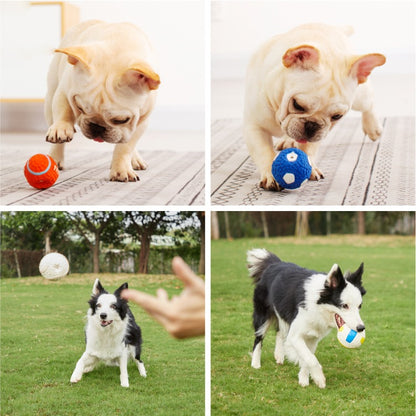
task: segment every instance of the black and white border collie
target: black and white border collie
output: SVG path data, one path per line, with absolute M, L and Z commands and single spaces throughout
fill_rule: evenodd
M 87 322 L 85 330 L 86 340 L 86 350 L 78 361 L 70 379 L 71 383 L 76 383 L 81 380 L 83 374 L 92 371 L 99 361 L 103 361 L 108 365 L 120 366 L 120 382 L 122 387 L 129 387 L 127 367 L 129 356 L 136 362 L 141 376 L 146 377 L 145 367 L 140 357 L 142 340 L 140 327 L 136 324 L 135 319 L 126 301 L 120 297 L 121 292 L 128 287 L 127 282 L 120 286 L 113 294 L 109 294 L 103 287 L 97 278 L 94 284 L 91 298 L 88 302 L 90 306 L 87 316 Z
M 328 334 L 331 329 L 344 322 L 352 329 L 361 332 L 365 327 L 359 313 L 362 303 L 362 297 L 366 292 L 362 285 L 363 264 L 353 273 L 346 273 L 345 278 L 338 265 L 335 263 L 328 274 L 306 269 L 292 263 L 283 262 L 275 255 L 264 249 L 254 249 L 247 253 L 248 268 L 255 285 L 253 301 L 254 305 L 253 320 L 255 335 L 251 366 L 260 369 L 262 342 L 269 327 L 274 324 L 277 330 L 275 350 L 274 354 L 277 364 L 283 364 L 285 357 L 300 366 L 298 377 L 300 386 L 309 386 L 309 375 L 319 388 L 325 388 L 326 380 L 320 364 L 315 355 L 318 342 Z

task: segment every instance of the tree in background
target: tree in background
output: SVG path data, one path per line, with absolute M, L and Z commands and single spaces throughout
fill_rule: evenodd
M 123 258 L 132 259 L 135 251 L 139 253 L 139 272 L 144 273 L 149 272 L 149 254 L 152 249 L 151 268 L 163 273 L 170 272 L 170 261 L 173 256 L 180 255 L 189 261 L 194 269 L 199 263 L 199 269 L 203 274 L 205 263 L 205 250 L 203 244 L 205 240 L 205 219 L 204 212 L 192 212 L 182 211 L 178 212 L 160 211 L 153 212 L 91 211 L 63 212 L 39 212 L 5 212 L 0 214 L 2 244 L 1 269 L 3 277 L 28 276 L 38 274 L 38 264 L 45 251 L 58 251 L 67 256 L 71 264 L 71 270 L 79 272 L 91 272 L 91 262 L 94 273 L 98 273 L 106 264 L 103 260 L 113 260 L 115 264 L 122 264 Z M 170 244 L 164 245 L 163 239 L 152 248 L 150 244 L 153 236 L 167 236 Z M 139 251 L 135 242 L 139 242 Z M 129 272 L 134 268 L 129 267 Z
M 243 238 L 283 236 L 294 236 L 342 234 L 415 234 L 415 212 L 406 212 L 376 211 L 360 212 L 348 211 L 344 212 L 336 211 L 331 212 L 313 211 L 308 212 L 302 211 L 297 212 L 271 211 L 247 211 L 235 212 L 231 211 L 215 213 L 215 217 L 211 216 L 212 227 L 219 231 L 219 238 Z M 216 235 L 212 230 L 212 239 Z M 218 227 L 215 222 L 216 218 L 218 222 Z
M 62 212 L 40 211 L 35 212 L 21 211 L 15 212 L 3 212 L 1 215 L 2 248 L 25 249 L 37 249 L 40 243 L 43 244 L 44 253 L 46 254 L 52 251 L 51 242 L 52 235 L 56 241 L 63 238 L 67 224 L 66 215 Z
M 310 232 L 308 218 L 309 220 L 309 212 L 305 211 L 298 211 L 296 214 L 295 236 L 298 237 L 303 238 L 301 237 L 305 237 L 310 234 L 308 233 Z
M 158 211 L 131 211 L 126 213 L 125 219 L 126 229 L 130 235 L 140 243 L 139 263 L 138 272 L 146 274 L 148 271 L 150 247 L 152 236 L 162 235 L 166 235 L 168 231 L 174 231 L 174 234 L 177 238 L 181 236 L 184 230 L 188 228 L 195 229 L 199 237 L 202 227 L 200 217 L 198 225 L 195 220 L 199 220 L 194 212 L 180 211 L 181 212 Z M 202 261 L 205 262 L 205 256 Z
M 100 254 L 100 245 L 102 241 L 114 243 L 122 237 L 122 230 L 120 230 L 124 215 L 120 212 L 110 211 L 79 211 L 75 212 L 68 212 L 67 215 L 76 231 L 83 239 L 91 250 L 93 261 L 93 273 L 99 273 L 100 269 L 100 264 L 99 260 Z

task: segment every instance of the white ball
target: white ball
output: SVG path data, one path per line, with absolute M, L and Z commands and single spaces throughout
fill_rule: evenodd
M 337 335 L 338 340 L 344 347 L 349 348 L 358 348 L 364 343 L 365 339 L 365 329 L 361 333 L 351 329 L 344 323 L 338 330 Z
M 44 278 L 53 280 L 55 279 L 59 279 L 63 277 L 68 273 L 69 269 L 69 263 L 67 259 L 64 255 L 57 253 L 49 253 L 42 258 L 39 265 L 39 270 L 41 274 Z

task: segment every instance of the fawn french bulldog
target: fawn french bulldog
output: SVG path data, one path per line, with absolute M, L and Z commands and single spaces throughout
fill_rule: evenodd
M 135 26 L 129 23 L 106 23 L 98 21 L 88 21 L 79 24 L 70 29 L 63 39 L 51 63 L 48 75 L 48 89 L 45 101 L 45 113 L 49 128 L 46 137 L 47 141 L 53 143 L 51 154 L 61 170 L 64 166 L 64 144 L 72 140 L 76 123 L 86 138 L 100 142 L 115 143 L 110 173 L 110 181 L 135 181 L 139 179 L 134 170 L 146 169 L 147 165 L 135 149 L 136 143 L 145 131 L 149 116 L 155 104 L 157 89 L 160 83 L 159 75 L 155 72 L 152 48 L 145 34 Z
M 310 179 L 315 180 L 323 179 L 323 174 L 312 160 L 320 143 L 332 128 L 351 108 L 362 112 L 362 128 L 371 140 L 376 140 L 381 136 L 382 128 L 373 110 L 372 94 L 367 79 L 373 69 L 384 64 L 386 59 L 382 54 L 374 53 L 363 55 L 354 55 L 349 49 L 347 36 L 353 32 L 351 28 L 339 28 L 323 24 L 307 24 L 295 28 L 287 33 L 276 36 L 261 46 L 251 59 L 247 72 L 244 117 L 244 137 L 250 153 L 260 172 L 261 177 L 260 186 L 269 190 L 282 190 L 271 174 L 271 167 L 275 154 L 272 137 L 277 137 L 281 139 L 277 146 L 278 151 L 290 147 L 296 147 L 306 152 L 312 162 L 312 173 Z

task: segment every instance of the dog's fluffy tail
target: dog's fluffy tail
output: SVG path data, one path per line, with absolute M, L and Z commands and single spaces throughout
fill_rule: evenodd
M 261 278 L 265 270 L 270 264 L 282 261 L 277 257 L 277 256 L 265 249 L 252 249 L 247 252 L 247 263 L 249 274 L 253 279 L 254 283 L 257 283 Z

